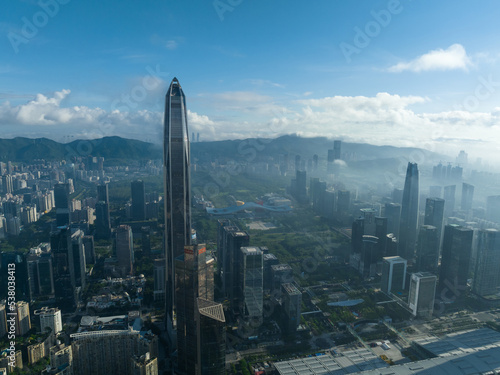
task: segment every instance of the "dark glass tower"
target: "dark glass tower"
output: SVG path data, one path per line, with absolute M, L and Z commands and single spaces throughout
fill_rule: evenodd
M 473 236 L 473 230 L 453 224 L 445 225 L 443 240 L 443 244 L 439 283 L 439 288 L 442 297 L 448 298 L 454 300 L 464 293 L 467 286 L 467 281 L 472 248 Z
M 55 185 L 54 186 L 54 198 L 56 210 L 56 223 L 58 227 L 68 225 L 71 223 L 70 214 L 70 191 L 68 183 L 60 183 Z
M 184 254 L 184 245 L 191 245 L 190 160 L 190 146 L 188 136 L 187 112 L 184 94 L 178 80 L 174 77 L 166 94 L 164 125 L 164 179 L 165 213 L 165 225 L 166 277 L 166 302 L 167 324 L 173 320 L 175 277 L 174 271 L 175 267 L 174 260 Z
M 439 239 L 439 246 L 441 242 L 444 213 L 445 202 L 444 199 L 438 198 L 427 198 L 426 203 L 425 210 L 424 225 L 428 225 L 436 227 L 438 239 Z
M 414 257 L 417 234 L 418 206 L 419 194 L 419 173 L 417 163 L 408 163 L 403 195 L 400 221 L 399 238 L 398 255 L 410 261 Z
M 131 209 L 132 219 L 136 221 L 142 221 L 146 219 L 146 209 L 145 188 L 144 181 L 140 180 L 136 180 L 131 183 L 132 208 Z

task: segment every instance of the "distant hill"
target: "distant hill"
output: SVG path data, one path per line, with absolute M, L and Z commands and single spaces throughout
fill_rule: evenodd
M 102 156 L 108 160 L 137 161 L 156 159 L 162 159 L 162 147 L 158 145 L 141 141 L 114 136 L 93 140 L 76 140 L 66 144 L 61 143 L 45 138 L 34 139 L 19 137 L 12 139 L 0 139 L 0 161 L 28 162 L 36 159 L 55 160 L 68 159 L 73 156 Z M 333 148 L 333 140 L 324 137 L 308 138 L 303 138 L 293 135 L 288 135 L 273 139 L 258 139 L 232 140 L 192 143 L 191 148 L 192 158 L 201 161 L 220 159 L 255 162 L 268 160 L 275 157 L 279 154 L 289 154 L 290 158 L 300 155 L 306 160 L 317 154 L 321 160 L 326 159 L 328 150 Z M 417 148 L 401 148 L 390 146 L 377 146 L 366 144 L 350 143 L 342 142 L 342 152 L 350 154 L 357 161 L 373 161 L 383 159 L 411 158 L 412 155 L 421 155 L 424 162 L 447 161 L 449 157 Z

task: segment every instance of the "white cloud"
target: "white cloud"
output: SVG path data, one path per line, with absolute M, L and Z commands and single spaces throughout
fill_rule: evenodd
M 454 44 L 444 50 L 442 49 L 433 50 L 425 54 L 424 54 L 409 62 L 402 62 L 392 66 L 388 70 L 391 72 L 399 72 L 408 71 L 417 72 L 437 70 L 462 70 L 467 71 L 470 66 L 472 66 L 472 63 L 466 52 L 465 48 L 459 44 Z
M 274 138 L 286 134 L 297 134 L 307 137 L 323 136 L 339 138 L 349 142 L 359 142 L 380 145 L 419 147 L 433 151 L 455 155 L 465 147 L 470 156 L 497 159 L 500 154 L 500 107 L 488 112 L 473 112 L 458 110 L 429 113 L 418 113 L 411 107 L 430 101 L 425 97 L 392 95 L 388 93 L 379 93 L 373 97 L 361 96 L 339 96 L 316 99 L 301 99 L 279 106 L 270 97 L 251 92 L 227 92 L 197 98 L 198 104 L 196 111 L 188 110 L 189 132 L 200 133 L 201 140 L 242 139 L 252 137 Z M 2 137 L 23 136 L 52 138 L 56 140 L 70 136 L 74 139 L 81 138 L 91 138 L 115 135 L 155 142 L 160 142 L 163 129 L 163 110 L 112 111 L 84 106 L 64 107 L 65 100 L 70 94 L 70 90 L 62 90 L 51 95 L 39 94 L 29 102 L 15 106 L 6 101 L 0 107 L 0 126 Z M 199 100 L 204 100 L 211 113 L 199 108 Z

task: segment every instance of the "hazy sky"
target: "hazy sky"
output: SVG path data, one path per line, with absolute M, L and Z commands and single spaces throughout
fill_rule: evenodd
M 201 140 L 246 138 L 251 136 L 274 137 L 288 132 L 309 136 L 321 135 L 350 141 L 420 147 L 455 155 L 464 148 L 472 159 L 479 156 L 500 159 L 500 29 L 498 1 L 469 2 L 413 0 L 367 1 L 345 0 L 296 1 L 292 0 L 197 0 L 191 1 L 151 0 L 14 0 L 3 2 L 0 18 L 0 137 L 43 136 L 62 141 L 74 138 L 116 135 L 152 141 L 161 139 L 164 94 L 172 78 L 178 77 L 187 97 L 191 131 L 200 132 Z

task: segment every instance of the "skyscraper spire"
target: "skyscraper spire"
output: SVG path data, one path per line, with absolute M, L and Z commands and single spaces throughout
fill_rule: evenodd
M 190 170 L 190 149 L 185 96 L 177 78 L 174 78 L 166 94 L 164 125 L 164 175 L 165 221 L 166 281 L 166 303 L 167 325 L 173 321 L 175 278 L 174 274 L 175 264 L 173 260 L 184 253 L 184 246 L 191 245 L 191 223 Z
M 398 255 L 408 260 L 414 259 L 417 234 L 418 207 L 419 193 L 419 174 L 417 164 L 409 162 L 408 164 L 402 200 L 400 224 L 399 237 Z

